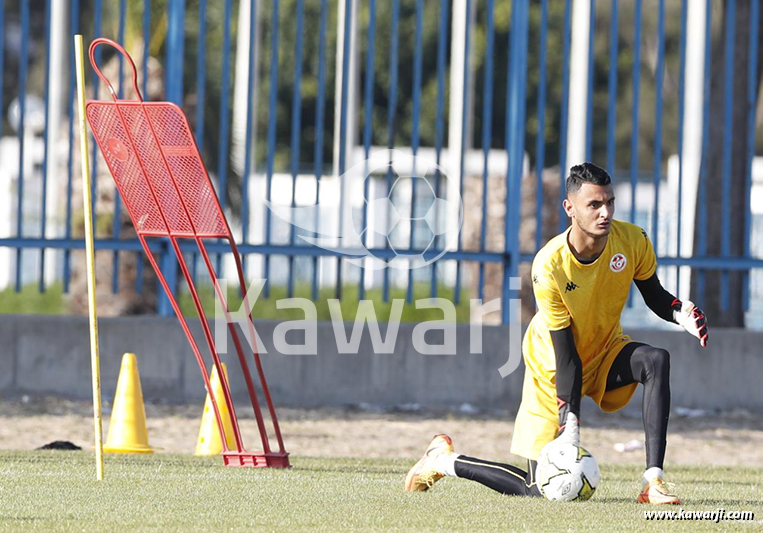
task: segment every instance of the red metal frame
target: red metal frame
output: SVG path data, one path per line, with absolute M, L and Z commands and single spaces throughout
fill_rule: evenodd
M 184 114 L 178 106 L 169 102 L 144 102 L 137 84 L 137 72 L 133 60 L 119 44 L 109 39 L 99 38 L 92 42 L 89 49 L 90 62 L 94 70 L 110 91 L 113 101 L 88 101 L 86 115 L 96 140 L 132 220 L 142 246 L 166 294 L 195 355 L 210 397 L 222 439 L 224 464 L 230 466 L 269 467 L 290 467 L 288 454 L 285 450 L 275 410 L 263 371 L 250 311 L 248 328 L 253 345 L 252 352 L 261 387 L 271 418 L 278 445 L 278 453 L 271 450 L 260 405 L 246 358 L 214 269 L 203 241 L 207 238 L 226 239 L 231 248 L 245 305 L 250 309 L 240 256 L 234 239 Z M 225 314 L 244 377 L 262 442 L 263 452 L 248 452 L 244 447 L 229 384 L 220 371 L 224 402 L 230 413 L 236 446 L 236 450 L 229 449 L 216 398 L 210 386 L 209 375 L 204 359 L 173 294 L 146 242 L 146 237 L 165 237 L 169 239 L 197 311 L 209 351 L 217 368 L 221 368 L 221 362 L 214 343 L 214 339 L 191 275 L 178 243 L 181 238 L 194 240 L 206 266 Z M 137 100 L 121 100 L 96 64 L 94 51 L 100 44 L 107 44 L 117 49 L 127 60 L 133 71 L 132 81 Z

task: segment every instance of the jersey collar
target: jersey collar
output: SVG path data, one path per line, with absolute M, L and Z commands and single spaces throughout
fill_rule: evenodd
M 570 256 L 573 263 L 577 266 L 582 268 L 591 267 L 598 264 L 602 257 L 606 255 L 610 247 L 612 232 L 611 230 L 608 236 L 607 241 L 605 247 L 597 258 L 592 262 L 588 263 L 584 263 L 580 262 L 572 251 L 568 241 L 568 237 L 572 227 L 571 224 L 564 233 L 564 243 L 565 249 Z

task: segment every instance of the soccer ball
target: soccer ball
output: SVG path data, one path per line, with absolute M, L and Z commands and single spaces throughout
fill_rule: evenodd
M 584 501 L 590 499 L 600 482 L 600 473 L 597 461 L 590 452 L 581 446 L 555 440 L 546 445 L 539 456 L 536 472 L 536 479 L 541 492 L 548 500 L 567 501 Z

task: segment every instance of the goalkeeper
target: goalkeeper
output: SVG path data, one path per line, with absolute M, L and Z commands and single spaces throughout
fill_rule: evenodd
M 579 444 L 580 403 L 583 395 L 589 395 L 605 413 L 617 411 L 627 404 L 639 383 L 643 385 L 643 421 L 645 433 L 646 466 L 637 502 L 655 504 L 680 504 L 679 498 L 667 489 L 663 471 L 670 406 L 670 356 L 666 350 L 632 340 L 621 331 L 620 318 L 633 280 L 649 308 L 662 319 L 679 324 L 706 346 L 708 335 L 704 313 L 690 301 L 682 302 L 664 289 L 656 275 L 656 257 L 646 232 L 634 225 L 614 219 L 615 199 L 610 177 L 606 171 L 590 163 L 573 166 L 566 181 L 565 212 L 571 220 L 570 228 L 554 238 L 537 253 L 532 266 L 532 282 L 538 311 L 531 321 L 523 339 L 523 353 L 526 367 L 521 404 L 516 418 L 511 452 L 528 459 L 527 471 L 512 466 L 455 454 L 451 439 L 446 435 L 436 435 L 424 455 L 408 473 L 404 490 L 426 490 L 441 477 L 448 475 L 472 479 L 504 494 L 540 496 L 534 477 L 536 461 L 543 446 L 556 438 Z

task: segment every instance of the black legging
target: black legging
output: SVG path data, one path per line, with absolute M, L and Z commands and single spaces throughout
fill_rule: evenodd
M 455 460 L 455 472 L 458 477 L 474 480 L 488 487 L 505 495 L 542 496 L 535 480 L 535 469 L 537 465 L 536 461 L 528 460 L 527 471 L 511 465 L 487 461 L 462 455 Z
M 666 350 L 652 347 L 642 343 L 631 342 L 624 347 L 613 363 L 608 375 L 606 391 L 612 390 L 635 383 L 640 383 L 644 385 L 643 402 L 643 418 L 646 437 L 647 467 L 662 467 L 664 460 L 670 403 L 669 374 L 669 354 Z M 466 456 L 459 456 L 455 462 L 455 472 L 458 477 L 471 479 L 503 494 L 513 495 L 540 496 L 540 492 L 535 481 L 535 461 L 528 461 L 528 471 L 510 465 L 487 461 Z
M 643 401 L 642 406 L 647 468 L 654 467 L 662 468 L 664 460 L 671 399 L 669 378 L 670 368 L 670 355 L 666 350 L 641 343 L 632 342 L 626 345 L 615 360 L 608 374 L 606 390 L 609 391 L 635 383 L 643 384 Z

